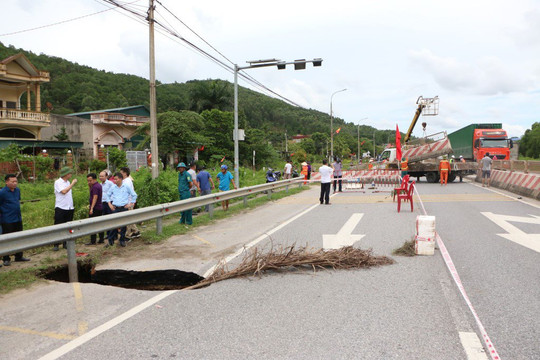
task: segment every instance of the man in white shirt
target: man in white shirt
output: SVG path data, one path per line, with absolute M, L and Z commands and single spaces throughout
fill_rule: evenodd
M 200 194 L 200 191 L 199 184 L 197 180 L 196 165 L 196 163 L 191 163 L 190 165 L 190 169 L 186 171 L 191 175 L 193 185 L 190 189 L 191 197 L 196 197 L 198 190 Z
M 289 160 L 288 160 L 284 168 L 284 179 L 291 179 L 292 170 L 292 166 L 291 162 L 293 161 Z
M 122 182 L 123 184 L 128 187 L 135 192 L 132 178 L 130 175 L 130 171 L 129 167 L 123 167 L 119 170 L 123 177 Z M 127 226 L 127 232 L 126 236 L 129 238 L 140 237 L 140 232 L 135 224 L 131 224 Z M 130 197 L 129 202 L 131 205 L 126 209 L 133 210 L 135 202 Z
M 70 183 L 69 179 L 72 177 L 73 170 L 68 167 L 63 167 L 60 171 L 60 178 L 55 181 L 54 185 L 55 203 L 54 224 L 59 224 L 71 221 L 73 220 L 74 208 L 72 193 L 71 188 L 77 183 L 77 179 L 75 179 Z M 59 251 L 59 243 L 54 244 L 53 251 Z M 64 246 L 65 248 L 65 241 Z
M 324 164 L 319 168 L 319 172 L 321 176 L 321 186 L 320 199 L 320 204 L 323 204 L 323 200 L 326 205 L 330 205 L 329 200 L 329 196 L 331 184 L 331 180 L 333 172 L 333 169 L 327 165 L 328 162 L 325 158 L 322 163 Z

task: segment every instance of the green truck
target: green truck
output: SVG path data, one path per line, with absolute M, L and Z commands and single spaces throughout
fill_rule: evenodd
M 477 161 L 483 158 L 487 152 L 491 157 L 500 160 L 510 160 L 510 148 L 513 148 L 512 140 L 508 139 L 507 133 L 502 127 L 501 123 L 479 123 L 475 124 L 471 124 L 448 135 L 455 157 L 462 156 L 469 161 Z

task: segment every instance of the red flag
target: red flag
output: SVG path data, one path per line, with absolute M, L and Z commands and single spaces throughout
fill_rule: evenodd
M 365 141 L 366 140 L 362 141 L 360 145 L 364 145 Z
M 221 159 L 220 163 L 221 161 L 221 163 L 225 160 L 226 156 L 225 156 Z
M 396 157 L 400 162 L 402 158 L 401 139 L 401 135 L 399 131 L 398 125 L 396 123 L 396 142 L 395 140 L 396 146 Z
M 203 144 L 199 150 L 200 151 L 204 151 L 205 146 Z
M 341 127 L 336 130 L 336 134 L 340 134 L 339 133 L 341 129 Z

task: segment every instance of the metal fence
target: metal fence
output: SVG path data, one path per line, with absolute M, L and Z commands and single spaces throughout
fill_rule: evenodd
M 270 198 L 273 189 L 285 188 L 288 192 L 289 186 L 294 185 L 302 186 L 302 179 L 290 179 L 243 188 L 236 190 L 226 191 L 169 203 L 162 204 L 105 216 L 85 219 L 18 232 L 0 235 L 0 256 L 49 245 L 66 241 L 67 248 L 69 276 L 70 282 L 78 281 L 75 247 L 75 239 L 132 224 L 157 219 L 156 231 L 159 235 L 162 231 L 162 220 L 164 216 L 204 206 L 210 204 L 210 217 L 213 213 L 213 204 L 237 198 L 242 198 L 247 206 L 247 196 L 267 192 Z

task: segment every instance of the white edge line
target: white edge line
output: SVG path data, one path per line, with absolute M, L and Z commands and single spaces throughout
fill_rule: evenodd
M 459 334 L 460 340 L 465 351 L 468 360 L 488 360 L 487 356 L 479 339 L 476 333 L 472 332 L 461 332 L 460 330 Z
M 39 360 L 52 360 L 57 359 L 101 334 L 135 315 L 163 299 L 179 291 L 180 290 L 169 290 L 161 293 L 101 325 L 82 335 L 58 348 L 39 358 Z M 226 258 L 225 263 L 230 261 L 239 255 L 246 249 L 250 248 L 277 231 L 319 206 L 319 203 L 312 206 L 271 230 L 257 238 L 243 247 L 243 248 Z M 217 265 L 207 271 L 204 275 L 206 278 L 215 268 Z M 333 193 L 330 197 L 333 197 L 337 193 Z
M 155 296 L 135 307 L 114 318 L 71 341 L 39 358 L 39 360 L 51 360 L 56 359 L 62 356 L 87 342 L 124 321 L 130 318 L 161 300 L 179 291 L 180 290 L 169 290 L 161 293 Z

